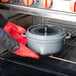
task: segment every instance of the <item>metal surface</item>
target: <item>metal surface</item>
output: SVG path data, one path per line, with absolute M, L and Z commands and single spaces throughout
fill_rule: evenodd
M 52 56 L 48 56 L 51 58 L 57 60 L 63 61 L 69 63 L 76 64 L 76 62 L 74 61 L 68 60 L 61 58 L 57 57 L 50 55 Z
M 14 11 L 15 12 L 27 14 L 38 16 L 46 17 L 56 19 L 67 21 L 74 22 L 76 22 L 76 14 L 71 12 L 60 11 L 54 10 L 50 9 L 52 10 L 48 10 L 36 8 L 23 6 L 14 4 L 8 4 L 0 3 L 0 9 L 5 10 Z

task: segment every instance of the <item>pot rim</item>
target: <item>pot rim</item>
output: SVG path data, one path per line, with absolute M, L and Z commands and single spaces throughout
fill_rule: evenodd
M 44 24 L 37 24 L 39 25 L 34 25 L 28 28 L 26 34 L 27 39 L 28 37 L 39 40 L 53 40 L 60 39 L 66 37 L 66 33 L 64 29 L 62 27 L 54 25 Z M 61 30 L 62 32 L 59 31 L 57 34 L 53 35 L 45 36 L 47 35 L 42 36 L 44 35 L 39 35 L 31 33 L 29 30 L 34 27 L 41 26 L 43 25 L 46 25 L 52 27 L 50 26 L 57 28 Z

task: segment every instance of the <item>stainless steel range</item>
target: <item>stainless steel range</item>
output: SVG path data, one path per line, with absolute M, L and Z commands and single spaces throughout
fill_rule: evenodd
M 75 18 L 76 16 L 75 11 L 76 13 L 76 4 L 75 0 L 7 0 L 9 1 L 5 3 L 5 2 L 0 4 L 0 6 L 4 5 L 3 6 L 3 8 L 1 7 L 2 9 L 7 9 L 8 10 L 22 13 L 34 15 L 39 16 L 52 18 L 56 19 L 69 21 L 74 22 L 76 22 Z
M 37 73 L 37 76 L 43 75 L 46 76 L 51 76 L 49 75 L 56 76 L 76 76 L 76 12 L 75 14 L 76 10 L 76 1 L 74 0 L 11 0 L 7 2 L 0 3 L 0 9 L 5 10 L 27 14 L 37 16 L 36 18 L 35 16 L 35 20 L 33 16 L 32 18 L 32 23 L 29 25 L 38 24 L 38 23 L 45 24 L 43 23 L 47 24 L 56 25 L 63 27 L 66 31 L 71 33 L 72 35 L 72 37 L 71 38 L 66 40 L 63 48 L 59 53 L 53 55 L 47 56 L 41 56 L 39 60 L 32 59 L 28 58 L 24 58 L 11 54 L 10 53 L 6 51 L 0 54 L 1 55 L 0 59 L 3 61 L 6 61 L 8 63 L 14 63 L 12 64 L 17 66 L 13 67 L 15 66 L 11 67 L 13 68 L 9 71 L 12 73 L 14 73 L 15 69 L 16 70 L 18 69 L 16 68 L 15 67 L 19 67 L 23 69 L 22 67 L 19 66 L 23 66 L 25 67 L 24 69 L 27 68 L 28 72 L 31 71 L 31 74 L 36 76 Z M 15 21 L 16 23 L 19 21 Z M 27 73 L 27 75 L 31 75 L 29 74 Z M 21 69 L 19 70 L 20 72 L 21 70 Z M 32 73 L 33 72 L 35 73 Z

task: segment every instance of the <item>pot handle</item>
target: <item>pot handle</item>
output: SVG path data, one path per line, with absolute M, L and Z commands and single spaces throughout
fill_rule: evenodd
M 64 38 L 66 39 L 70 39 L 72 35 L 70 34 L 72 33 L 67 33 L 66 37 Z
M 25 34 L 21 34 L 22 37 L 26 37 L 27 39 L 26 32 Z

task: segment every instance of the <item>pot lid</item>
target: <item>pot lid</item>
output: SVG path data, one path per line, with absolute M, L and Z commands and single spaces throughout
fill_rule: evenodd
M 38 38 L 36 37 L 41 38 L 43 39 L 43 35 L 45 37 L 51 38 L 55 38 L 63 36 L 65 33 L 64 29 L 62 27 L 53 25 L 43 24 L 38 24 L 40 25 L 35 25 L 28 28 L 27 31 L 27 35 L 31 36 L 29 37 Z
M 58 33 L 58 30 L 56 28 L 45 25 L 41 26 L 35 26 L 29 29 L 29 32 L 33 34 L 44 36 L 44 35 L 49 36 L 54 35 Z

